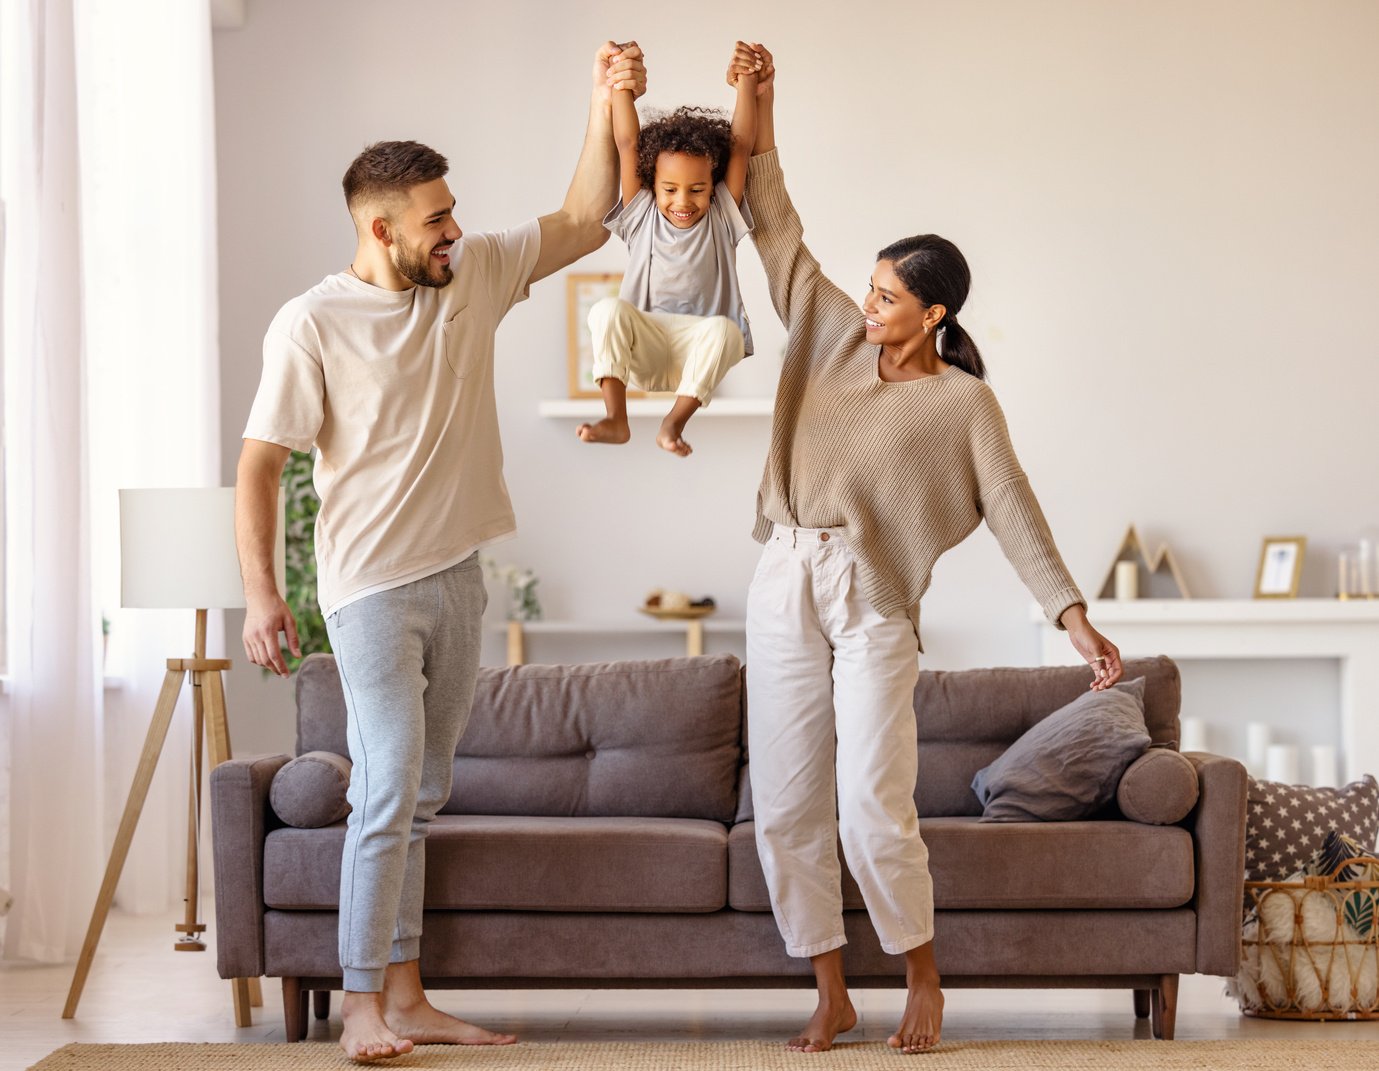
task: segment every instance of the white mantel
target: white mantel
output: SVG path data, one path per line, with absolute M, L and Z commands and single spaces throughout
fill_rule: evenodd
M 1164 654 L 1176 659 L 1334 659 L 1339 662 L 1341 699 L 1339 744 L 1347 780 L 1379 770 L 1379 601 L 1342 601 L 1334 599 L 1141 599 L 1124 601 L 1096 600 L 1089 607 L 1089 620 L 1117 644 L 1124 658 Z M 1041 660 L 1047 666 L 1078 661 L 1066 638 L 1034 606 L 1031 617 L 1041 623 Z

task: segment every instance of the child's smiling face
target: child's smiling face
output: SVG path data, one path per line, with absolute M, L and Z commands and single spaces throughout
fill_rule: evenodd
M 708 212 L 713 192 L 713 163 L 710 158 L 682 153 L 661 152 L 656 161 L 654 191 L 657 207 L 661 214 L 677 228 L 686 229 L 698 223 Z

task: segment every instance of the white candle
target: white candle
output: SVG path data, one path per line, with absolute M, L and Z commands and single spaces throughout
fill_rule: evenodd
M 1312 770 L 1311 784 L 1316 787 L 1338 787 L 1340 782 L 1337 749 L 1330 745 L 1315 745 L 1311 747 Z
M 1138 575 L 1138 564 L 1134 561 L 1118 561 L 1115 566 L 1114 586 L 1115 598 L 1119 600 L 1132 600 L 1139 597 Z
M 1180 722 L 1180 751 L 1208 751 L 1206 724 L 1202 719 L 1193 717 L 1181 717 Z
M 1256 778 L 1265 777 L 1266 756 L 1271 738 L 1271 728 L 1265 723 L 1252 722 L 1246 726 L 1247 736 L 1246 765 L 1249 773 Z
M 1299 783 L 1299 756 L 1297 747 L 1285 744 L 1271 744 L 1267 750 L 1266 773 L 1268 780 L 1292 785 Z

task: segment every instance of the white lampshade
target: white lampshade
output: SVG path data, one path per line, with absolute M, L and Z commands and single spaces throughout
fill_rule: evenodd
M 121 606 L 130 608 L 226 609 L 246 606 L 234 534 L 234 488 L 158 489 L 120 489 L 121 565 L 122 569 Z M 284 499 L 280 491 L 274 553 L 275 574 L 280 592 L 285 582 Z

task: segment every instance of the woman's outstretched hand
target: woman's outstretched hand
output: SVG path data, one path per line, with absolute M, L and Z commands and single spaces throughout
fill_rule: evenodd
M 757 95 L 762 95 L 773 82 L 775 71 L 772 54 L 762 44 L 737 41 L 726 75 L 727 85 L 736 88 L 739 74 L 755 74 L 757 78 Z
M 1067 630 L 1073 646 L 1093 670 L 1094 678 L 1090 686 L 1092 690 L 1105 690 L 1115 685 L 1123 677 L 1123 666 L 1118 648 L 1091 626 L 1082 605 L 1074 605 L 1066 610 L 1060 619 Z

